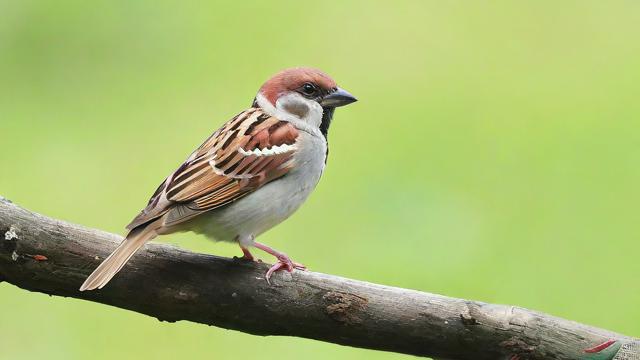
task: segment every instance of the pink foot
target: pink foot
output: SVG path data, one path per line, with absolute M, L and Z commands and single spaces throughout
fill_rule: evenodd
M 288 258 L 285 260 L 278 259 L 278 261 L 273 265 L 271 267 L 266 273 L 265 278 L 268 284 L 271 285 L 270 280 L 271 275 L 275 272 L 284 269 L 291 273 L 295 269 L 302 270 L 303 272 L 307 268 L 303 265 L 292 261 Z
M 268 284 L 271 285 L 270 280 L 271 275 L 275 272 L 283 269 L 291 272 L 295 269 L 302 270 L 306 270 L 306 267 L 300 263 L 294 262 L 285 254 L 277 251 L 263 244 L 259 243 L 255 243 L 256 247 L 276 257 L 278 261 L 266 272 L 265 278 Z

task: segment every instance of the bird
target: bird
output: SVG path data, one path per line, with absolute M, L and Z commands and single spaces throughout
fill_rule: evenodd
M 115 276 L 144 244 L 160 235 L 190 231 L 218 241 L 237 243 L 243 252 L 242 260 L 258 261 L 249 250 L 254 247 L 274 256 L 276 261 L 264 275 L 270 285 L 270 277 L 277 271 L 306 270 L 305 266 L 290 259 L 286 254 L 255 240 L 258 236 L 290 217 L 304 202 L 317 185 L 326 165 L 328 153 L 327 137 L 335 109 L 358 101 L 352 94 L 338 86 L 330 76 L 318 69 L 309 67 L 296 67 L 283 70 L 274 75 L 261 86 L 250 107 L 226 122 L 210 136 L 172 173 L 161 183 L 144 208 L 126 227 L 128 231 L 123 241 L 88 277 L 80 287 L 80 291 L 101 289 Z

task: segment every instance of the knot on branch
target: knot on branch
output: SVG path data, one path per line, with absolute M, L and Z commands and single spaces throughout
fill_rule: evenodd
M 471 301 L 464 301 L 464 306 L 463 311 L 459 315 L 461 321 L 463 325 L 468 326 L 472 326 L 479 325 L 481 321 L 479 321 L 486 318 L 486 317 L 479 305 Z
M 18 238 L 17 231 L 17 229 L 12 225 L 4 234 L 4 238 L 6 241 L 10 241 Z
M 500 346 L 506 349 L 509 353 L 513 354 L 519 359 L 526 359 L 528 354 L 530 354 L 535 350 L 536 346 L 528 343 L 523 340 L 518 338 L 515 336 L 501 342 Z
M 330 291 L 323 296 L 323 300 L 329 303 L 325 309 L 326 313 L 333 319 L 342 323 L 350 325 L 361 323 L 362 321 L 360 314 L 365 308 L 368 302 L 365 298 L 348 293 Z
M 461 313 L 460 316 L 460 318 L 463 324 L 468 326 L 477 325 L 478 323 L 478 321 L 468 313 Z
M 15 262 L 14 254 L 16 254 L 17 243 L 18 237 L 18 230 L 15 226 L 11 225 L 9 228 L 1 232 L 0 232 L 3 236 L 3 239 L 0 239 L 2 243 L 1 249 L 7 252 L 12 254 L 12 258 Z

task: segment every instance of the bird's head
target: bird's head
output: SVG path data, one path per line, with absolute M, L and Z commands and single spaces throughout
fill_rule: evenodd
M 319 127 L 325 136 L 332 118 L 335 108 L 355 102 L 357 99 L 347 91 L 339 87 L 333 79 L 323 72 L 317 69 L 305 67 L 298 67 L 284 70 L 276 74 L 263 84 L 258 93 L 256 100 L 257 105 L 274 112 L 274 116 L 278 111 L 293 115 L 303 120 L 311 122 L 315 126 Z

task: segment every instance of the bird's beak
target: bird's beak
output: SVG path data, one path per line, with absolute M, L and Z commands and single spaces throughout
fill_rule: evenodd
M 345 90 L 338 87 L 336 90 L 330 93 L 323 98 L 320 102 L 322 107 L 329 107 L 333 108 L 347 105 L 357 101 L 355 97 Z

